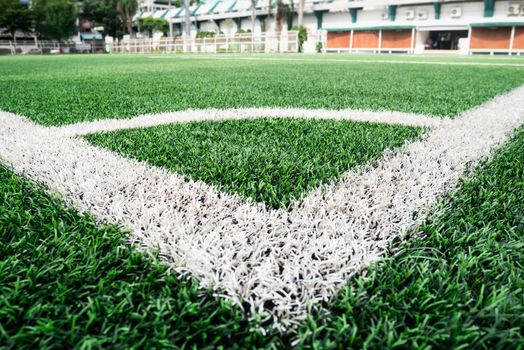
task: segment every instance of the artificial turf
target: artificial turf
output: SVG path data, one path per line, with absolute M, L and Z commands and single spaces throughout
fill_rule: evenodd
M 454 116 L 524 83 L 524 67 L 408 64 L 411 59 L 400 56 L 394 58 L 407 64 L 395 64 L 353 61 L 336 62 L 332 60 L 320 61 L 323 56 L 295 61 L 233 58 L 224 60 L 171 56 L 163 56 L 161 60 L 146 56 L 61 56 L 57 57 L 0 57 L 0 109 L 23 115 L 43 125 L 61 125 L 75 122 L 109 118 L 124 118 L 148 113 L 207 108 L 270 107 L 290 107 L 340 109 L 345 108 L 380 110 L 392 110 L 440 116 Z
M 190 279 L 177 277 L 155 261 L 154 257 L 145 257 L 130 246 L 122 245 L 126 233 L 114 226 L 97 226 L 89 215 L 80 215 L 72 209 L 64 207 L 60 199 L 45 192 L 43 188 L 17 176 L 0 164 L 0 349 L 99 349 L 103 348 L 136 349 L 184 348 L 201 349 L 245 347 L 256 345 L 267 341 L 253 324 L 248 324 L 242 311 L 223 300 L 217 300 L 198 290 L 198 284 Z
M 127 156 L 141 160 L 214 185 L 224 191 L 237 193 L 273 208 L 286 208 L 294 199 L 298 201 L 305 192 L 340 176 L 350 168 L 377 159 L 385 149 L 392 149 L 421 135 L 425 129 L 413 127 L 347 121 L 308 119 L 257 118 L 248 120 L 209 121 L 172 124 L 143 129 L 135 129 L 88 135 L 86 139 L 95 145 L 107 148 Z
M 346 349 L 350 348 L 397 349 L 524 349 L 524 127 L 521 127 L 514 138 L 498 152 L 493 160 L 482 165 L 471 179 L 464 180 L 457 191 L 441 202 L 441 213 L 412 233 L 412 237 L 393 251 L 391 256 L 368 270 L 367 275 L 354 279 L 340 293 L 337 299 L 328 306 L 329 313 L 324 312 L 310 317 L 301 330 L 301 348 L 314 349 Z
M 524 128 L 520 128 L 515 137 L 495 155 L 494 159 L 483 164 L 472 178 L 464 180 L 456 191 L 441 202 L 442 212 L 413 233 L 410 240 L 397 246 L 395 254 L 368 269 L 366 276 L 352 279 L 334 302 L 326 306 L 329 311 L 312 314 L 295 335 L 282 336 L 273 331 L 262 334 L 255 324 L 247 322 L 239 308 L 199 293 L 195 281 L 176 277 L 150 257 L 145 257 L 133 249 L 122 245 L 124 233 L 115 227 L 95 225 L 92 218 L 64 207 L 60 199 L 45 192 L 43 188 L 17 176 L 0 165 L 0 347 L 9 349 L 108 348 L 292 348 L 336 349 L 359 348 L 377 349 L 382 348 L 518 349 L 524 347 L 524 160 Z

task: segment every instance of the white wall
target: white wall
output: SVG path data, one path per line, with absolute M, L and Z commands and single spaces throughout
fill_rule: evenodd
M 473 21 L 478 21 L 483 19 L 484 11 L 484 6 L 483 2 L 477 2 L 473 3 L 451 3 L 442 5 L 441 16 L 441 20 L 451 23 L 464 24 L 468 24 Z M 462 16 L 459 18 L 452 18 L 451 13 L 454 8 L 462 8 Z
M 201 22 L 200 26 L 200 30 L 203 31 L 213 31 L 213 33 L 217 29 L 215 25 L 212 21 L 203 21 L 205 22 Z
M 235 33 L 236 31 L 236 23 L 232 20 L 222 20 L 220 23 L 220 31 L 227 35 L 231 35 Z
M 324 13 L 323 18 L 323 22 L 322 27 L 324 28 L 328 27 L 335 28 L 339 28 L 344 27 L 346 28 L 351 26 L 351 17 L 348 10 L 343 12 L 338 12 L 334 13 L 328 12 Z M 316 25 L 316 17 L 315 19 L 315 27 Z
M 447 26 L 466 26 L 473 22 L 515 20 L 524 20 L 521 16 L 511 17 L 507 15 L 507 8 L 510 2 L 506 0 L 501 1 L 497 0 L 495 3 L 495 14 L 493 18 L 484 18 L 484 5 L 483 1 L 442 3 L 440 20 L 436 20 L 434 7 L 432 4 L 424 5 L 406 5 L 398 6 L 395 21 L 385 20 L 382 19 L 382 13 L 387 11 L 387 7 L 385 6 L 367 10 L 359 9 L 357 16 L 357 23 L 351 23 L 351 17 L 349 12 L 333 13 L 324 13 L 323 28 L 337 28 L 377 26 L 386 26 L 390 25 L 407 26 L 434 26 L 438 25 Z M 407 20 L 405 12 L 408 10 L 413 10 L 417 13 L 423 11 L 427 12 L 427 19 L 418 19 L 417 15 L 414 20 Z M 451 18 L 452 10 L 457 7 L 462 8 L 462 16 L 459 18 Z M 314 15 L 305 15 L 313 24 L 316 30 L 316 19 Z
M 357 22 L 351 25 L 365 26 L 369 26 L 380 25 L 386 24 L 390 22 L 389 20 L 382 20 L 382 13 L 387 12 L 387 8 L 385 7 L 381 9 L 379 8 L 371 10 L 367 10 L 359 9 L 357 15 Z M 349 17 L 349 12 L 348 15 Z
M 387 6 L 379 6 L 368 10 L 359 9 L 357 15 L 357 23 L 352 23 L 350 14 L 348 10 L 337 12 L 325 12 L 323 16 L 323 28 L 342 28 L 357 27 L 380 26 L 413 26 L 417 27 L 450 26 L 467 26 L 471 23 L 477 22 L 494 21 L 520 21 L 524 20 L 522 16 L 511 17 L 507 15 L 507 9 L 510 1 L 506 0 L 497 0 L 495 3 L 495 14 L 493 18 L 484 18 L 484 5 L 483 1 L 466 2 L 443 2 L 441 9 L 441 16 L 439 20 L 435 20 L 435 13 L 434 6 L 430 4 L 398 6 L 395 21 L 385 20 L 382 19 L 382 13 L 387 12 Z M 317 32 L 317 20 L 315 15 L 311 12 L 305 12 L 303 23 L 309 34 L 314 36 Z M 225 21 L 221 21 L 221 31 L 230 34 L 236 32 L 236 24 L 234 23 L 227 29 Z M 212 21 L 206 21 L 201 23 L 201 30 L 211 31 L 216 30 Z M 245 30 L 251 29 L 251 21 L 249 17 L 242 19 L 241 28 Z M 452 9 L 458 7 L 462 9 L 462 16 L 459 18 L 451 18 Z M 272 31 L 275 27 L 275 22 L 274 17 L 266 21 L 266 31 Z M 415 19 L 409 21 L 406 17 L 406 10 L 415 10 Z M 423 11 L 427 12 L 427 19 L 419 19 L 417 13 Z M 261 31 L 261 23 L 257 18 L 255 29 L 256 34 Z M 423 34 L 419 39 L 417 36 L 417 44 L 421 40 L 426 41 Z M 298 24 L 298 16 L 294 15 L 294 25 Z M 288 25 L 284 23 L 284 29 Z
M 243 18 L 241 21 L 241 28 L 244 30 L 252 30 L 251 18 L 250 17 L 248 18 Z M 255 18 L 255 33 L 260 32 L 260 23 L 257 18 L 256 20 Z
M 407 25 L 405 26 L 414 25 L 426 25 L 435 21 L 435 11 L 433 5 L 423 5 L 419 6 L 403 6 L 398 8 L 395 22 L 391 22 L 392 24 L 397 25 Z M 415 19 L 407 19 L 407 11 L 414 11 L 415 15 Z M 418 17 L 419 13 L 426 13 L 427 15 L 426 20 Z
M 317 31 L 317 22 L 316 18 L 314 14 L 306 14 L 305 12 L 303 19 L 303 23 L 304 27 L 308 30 L 308 33 L 316 33 Z
M 508 16 L 507 13 L 508 8 L 511 3 L 515 4 L 519 4 L 519 2 L 517 1 L 496 1 L 495 4 L 495 9 L 494 18 L 497 19 L 513 19 L 516 21 L 524 21 L 524 17 L 520 16 Z M 523 5 L 522 1 L 520 4 Z
M 429 36 L 430 31 L 417 31 L 415 35 L 416 35 L 415 44 L 415 52 L 418 53 L 423 53 L 425 49 L 425 43 Z

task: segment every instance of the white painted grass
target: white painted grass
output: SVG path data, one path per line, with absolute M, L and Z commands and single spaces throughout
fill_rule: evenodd
M 129 119 L 108 119 L 86 122 L 51 128 L 51 132 L 55 132 L 63 136 L 85 135 L 98 132 L 138 128 L 143 128 L 180 122 L 211 120 L 240 119 L 263 117 L 288 118 L 301 118 L 347 120 L 412 126 L 433 127 L 439 126 L 447 120 L 437 117 L 430 117 L 422 115 L 390 111 L 371 111 L 347 109 L 343 110 L 309 109 L 279 108 L 243 108 L 239 109 L 216 109 L 190 110 L 157 114 L 144 115 Z
M 396 152 L 386 152 L 377 164 L 362 166 L 345 174 L 340 181 L 313 191 L 300 202 L 294 202 L 291 211 L 266 209 L 263 205 L 255 205 L 234 195 L 222 193 L 201 182 L 185 181 L 179 175 L 93 147 L 82 140 L 64 136 L 99 130 L 114 130 L 115 125 L 102 122 L 86 124 L 82 127 L 51 129 L 37 126 L 21 117 L 0 112 L 0 156 L 19 172 L 25 173 L 59 191 L 81 210 L 88 210 L 101 219 L 120 223 L 131 230 L 130 242 L 139 244 L 145 249 L 158 248 L 164 261 L 178 271 L 189 272 L 200 279 L 204 287 L 212 287 L 220 294 L 235 301 L 245 300 L 254 312 L 266 312 L 265 306 L 273 305 L 269 315 L 276 317 L 275 326 L 284 329 L 293 326 L 306 315 L 308 305 L 332 298 L 348 279 L 382 255 L 392 240 L 420 223 L 428 214 L 437 197 L 452 189 L 463 172 L 472 167 L 494 147 L 505 141 L 515 128 L 524 122 L 524 86 L 461 115 L 459 119 L 443 122 L 432 129 L 424 139 L 410 143 Z M 144 117 L 144 127 L 151 124 L 151 117 Z

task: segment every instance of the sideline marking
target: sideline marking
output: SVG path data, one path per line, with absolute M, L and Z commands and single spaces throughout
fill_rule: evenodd
M 154 59 L 195 59 L 218 60 L 254 60 L 277 61 L 301 61 L 324 62 L 357 63 L 375 63 L 398 64 L 404 64 L 453 65 L 478 66 L 503 66 L 524 68 L 524 63 L 507 63 L 477 62 L 429 61 L 414 61 L 388 60 L 342 59 L 321 58 L 275 57 L 255 57 L 235 56 L 231 57 L 219 56 L 201 56 L 197 55 L 191 56 L 167 56 L 146 56 L 147 58 Z
M 82 211 L 89 211 L 100 219 L 117 222 L 131 230 L 130 242 L 140 244 L 143 249 L 159 249 L 163 261 L 181 272 L 189 272 L 199 278 L 203 287 L 211 287 L 236 302 L 243 298 L 254 312 L 263 312 L 266 302 L 271 301 L 275 305 L 271 312 L 278 320 L 275 326 L 284 329 L 294 326 L 307 315 L 307 306 L 332 298 L 348 279 L 384 254 L 391 240 L 422 222 L 438 197 L 454 188 L 462 174 L 509 137 L 513 130 L 524 122 L 524 86 L 462 114 L 459 118 L 432 129 L 424 139 L 410 143 L 396 152 L 386 152 L 376 165 L 361 166 L 346 173 L 338 182 L 318 188 L 305 197 L 302 202 L 294 202 L 290 211 L 269 209 L 234 195 L 223 193 L 202 182 L 186 181 L 180 175 L 91 146 L 86 141 L 65 136 L 12 114 L 0 112 L 0 156 L 11 164 L 17 172 L 26 174 L 58 191 Z
M 254 118 L 261 117 L 294 118 L 329 119 L 379 123 L 398 125 L 426 127 L 436 127 L 450 121 L 448 118 L 432 117 L 409 113 L 386 111 L 372 111 L 345 109 L 341 110 L 311 109 L 278 108 L 241 108 L 237 109 L 215 109 L 191 110 L 145 115 L 127 119 L 105 119 L 94 121 L 90 121 L 56 127 L 50 127 L 51 132 L 55 132 L 63 136 L 85 135 L 93 133 L 136 128 L 143 128 L 180 122 Z

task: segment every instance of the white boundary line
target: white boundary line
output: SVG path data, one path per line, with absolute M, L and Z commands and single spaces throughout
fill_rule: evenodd
M 315 62 L 344 63 L 373 63 L 396 64 L 434 65 L 447 65 L 470 66 L 491 66 L 524 67 L 524 63 L 512 63 L 490 62 L 439 61 L 413 61 L 392 60 L 358 59 L 309 58 L 289 57 L 256 57 L 234 56 L 202 56 L 198 55 L 190 56 L 167 56 L 146 56 L 147 58 L 154 59 L 187 59 L 192 60 L 196 59 L 215 60 L 252 60 L 275 61 L 280 61 Z
M 524 122 L 524 86 L 464 114 L 458 119 L 434 128 L 425 138 L 402 147 L 397 153 L 387 152 L 375 166 L 368 165 L 350 171 L 338 182 L 313 191 L 300 203 L 296 202 L 291 211 L 267 210 L 264 206 L 251 204 L 234 195 L 222 193 L 201 182 L 186 181 L 179 175 L 91 146 L 81 139 L 65 137 L 57 131 L 35 125 L 24 118 L 0 112 L 0 155 L 18 171 L 26 174 L 60 192 L 81 210 L 88 210 L 101 219 L 119 222 L 131 230 L 130 241 L 139 244 L 145 249 L 159 249 L 163 260 L 179 271 L 187 271 L 200 278 L 203 287 L 214 287 L 236 302 L 241 298 L 251 305 L 252 311 L 263 312 L 268 303 L 274 304 L 271 313 L 278 318 L 277 326 L 291 327 L 306 315 L 308 305 L 332 298 L 348 278 L 382 255 L 391 241 L 422 221 L 438 196 L 447 192 L 456 185 L 462 173 L 474 165 L 494 147 L 505 141 L 515 128 Z
M 85 135 L 92 133 L 135 128 L 142 128 L 179 122 L 184 122 L 204 120 L 214 120 L 237 119 L 264 117 L 291 118 L 330 119 L 383 123 L 388 124 L 429 127 L 437 127 L 449 120 L 445 119 L 408 113 L 385 111 L 380 112 L 374 111 L 354 110 L 350 109 L 340 110 L 312 109 L 274 108 L 244 108 L 240 109 L 215 109 L 191 110 L 139 116 L 131 119 L 108 119 L 86 122 L 51 128 L 51 132 L 55 132 L 63 136 Z

